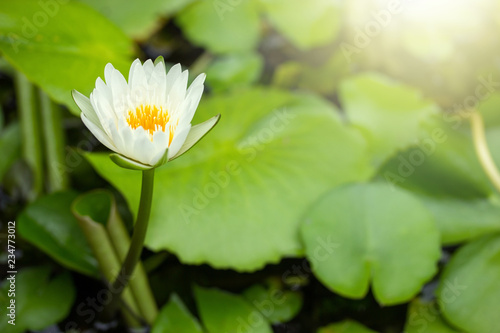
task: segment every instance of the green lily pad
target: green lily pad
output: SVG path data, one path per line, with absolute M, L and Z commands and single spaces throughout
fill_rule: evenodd
M 340 30 L 342 19 L 342 14 L 340 6 L 338 2 L 327 0 L 311 0 L 307 1 L 295 0 L 260 0 L 265 13 L 274 26 L 285 36 L 298 47 L 302 49 L 308 49 L 334 42 Z
M 438 111 L 438 107 L 430 101 L 424 99 L 417 90 L 403 85 L 381 75 L 371 73 L 350 77 L 340 84 L 340 99 L 350 122 L 363 132 L 371 146 L 371 152 L 374 156 L 374 165 L 379 165 L 396 152 L 413 144 L 419 137 L 422 122 Z
M 250 85 L 258 80 L 264 65 L 262 57 L 260 55 L 252 53 L 246 53 L 244 54 L 233 54 L 224 56 L 214 61 L 206 71 L 207 77 L 207 83 L 216 91 L 221 91 Z
M 247 301 L 253 305 L 265 316 L 266 316 L 271 323 L 284 323 L 289 321 L 295 317 L 298 314 L 302 307 L 303 299 L 301 293 L 293 291 L 284 291 L 279 288 L 272 286 L 268 289 L 261 285 L 254 285 L 244 291 L 243 294 Z
M 51 276 L 51 272 L 49 267 L 30 267 L 19 271 L 15 276 L 15 284 L 14 291 L 15 295 L 9 296 L 12 292 L 11 289 L 11 280 L 4 280 L 1 290 L 0 299 L 0 304 L 4 312 L 12 304 L 12 300 L 15 300 L 15 325 L 9 324 L 8 321 L 14 318 L 4 315 L 0 323 L 0 330 L 5 333 L 21 333 L 29 330 L 38 331 L 63 320 L 69 313 L 72 305 L 75 299 L 76 294 L 69 272 Z M 8 273 L 7 278 L 12 277 Z M 12 311 L 8 309 L 9 315 Z
M 311 263 L 313 272 L 325 286 L 342 295 L 353 298 L 361 298 L 367 295 L 370 280 L 375 298 L 382 304 L 397 304 L 407 301 L 417 294 L 421 288 L 437 271 L 437 262 L 440 256 L 439 233 L 431 215 L 420 202 L 409 193 L 393 188 L 386 184 L 354 184 L 339 187 L 331 191 L 316 203 L 306 215 L 301 231 L 306 248 L 306 254 Z
M 216 289 L 208 289 L 197 287 L 195 289 L 195 296 L 199 312 L 205 327 L 209 333 L 249 332 L 258 333 L 272 333 L 271 326 L 264 315 L 247 302 L 241 296 L 229 293 Z
M 26 207 L 24 211 L 17 217 L 19 235 L 33 244 L 64 266 L 78 272 L 96 277 L 100 276 L 97 263 L 87 243 L 77 220 L 72 214 L 70 210 L 71 204 L 78 194 L 72 191 L 61 192 L 42 197 Z
M 467 332 L 482 333 L 489 333 L 498 331 L 498 310 L 500 306 L 500 286 L 498 282 L 500 275 L 500 236 L 499 233 L 483 237 L 466 245 L 457 251 L 445 268 L 440 280 L 440 284 L 437 292 L 439 304 L 444 316 L 449 322 Z
M 107 17 L 124 31 L 130 37 L 141 40 L 145 39 L 152 33 L 161 26 L 162 18 L 165 18 L 175 13 L 196 0 L 171 0 L 167 1 L 161 0 L 149 0 L 146 6 L 143 2 L 137 1 L 129 1 L 125 7 L 121 0 L 77 0 L 80 2 L 88 4 Z
M 420 299 L 416 299 L 410 303 L 404 331 L 406 333 L 458 333 L 459 331 L 452 328 L 443 318 L 435 301 L 425 301 Z
M 483 235 L 500 231 L 500 203 L 499 198 L 494 197 L 481 199 L 474 199 L 468 200 L 449 198 L 433 198 L 429 196 L 419 196 L 425 206 L 433 215 L 440 231 L 442 244 L 449 245 L 453 245 L 476 238 Z
M 249 51 L 255 48 L 258 42 L 260 31 L 260 23 L 255 1 L 244 0 L 240 1 L 232 1 L 214 0 L 216 1 L 203 0 L 195 3 L 182 10 L 176 17 L 176 22 L 180 27 L 185 35 L 192 43 L 206 48 L 210 51 L 216 53 L 225 53 Z
M 106 63 L 111 62 L 118 69 L 127 72 L 130 65 L 133 49 L 133 45 L 130 39 L 117 27 L 93 9 L 83 4 L 76 2 L 68 2 L 61 5 L 58 1 L 42 2 L 35 0 L 20 0 L 11 2 L 0 2 L 0 50 L 3 56 L 18 70 L 25 74 L 29 80 L 38 85 L 50 95 L 54 100 L 67 106 L 76 116 L 80 113 L 71 96 L 71 90 L 75 89 L 88 95 L 94 86 L 96 78 L 103 75 Z
M 440 231 L 442 242 L 446 244 L 455 244 L 472 239 L 490 232 L 500 230 L 500 208 L 498 199 L 478 161 L 474 150 L 471 136 L 465 120 L 456 115 L 445 114 L 434 118 L 424 125 L 424 130 L 417 145 L 397 155 L 382 167 L 379 173 L 380 177 L 395 187 L 401 187 L 411 191 L 417 195 L 433 215 Z M 490 141 L 495 142 L 495 127 L 488 131 Z M 498 159 L 500 151 L 492 144 L 492 154 Z
M 203 331 L 197 320 L 189 311 L 185 306 L 180 298 L 175 294 L 173 294 L 168 302 L 161 310 L 152 328 L 152 333 L 175 333 L 179 332 L 186 333 L 202 333 Z
M 156 169 L 151 218 L 146 240 L 147 246 L 155 251 L 166 249 L 177 254 L 183 262 L 194 264 L 207 263 L 219 268 L 232 268 L 242 271 L 256 270 L 267 263 L 279 261 L 282 257 L 300 254 L 303 248 L 298 236 L 300 218 L 307 207 L 329 188 L 347 182 L 367 179 L 373 172 L 368 160 L 363 139 L 359 134 L 343 125 L 332 106 L 322 100 L 273 90 L 252 89 L 203 100 L 193 122 L 197 123 L 217 113 L 222 113 L 220 124 L 193 149 L 180 158 Z M 140 194 L 140 172 L 122 169 L 113 164 L 106 154 L 85 154 L 96 171 L 122 192 L 136 215 Z
M 477 159 L 468 127 L 464 129 L 462 125 L 467 125 L 466 121 L 446 114 L 432 118 L 424 125 L 417 144 L 388 161 L 381 170 L 380 174 L 386 181 L 414 192 L 420 193 L 440 198 L 447 197 L 458 198 L 467 200 L 490 197 L 492 189 Z

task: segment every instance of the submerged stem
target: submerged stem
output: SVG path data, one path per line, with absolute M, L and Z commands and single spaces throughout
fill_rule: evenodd
M 489 149 L 487 143 L 484 129 L 484 125 L 482 117 L 478 111 L 474 111 L 471 115 L 471 125 L 474 144 L 477 156 L 485 172 L 490 180 L 493 184 L 496 189 L 500 192 L 500 174 L 496 165 L 492 157 Z
M 22 139 L 23 149 L 23 156 L 32 171 L 33 177 L 33 186 L 28 199 L 33 200 L 43 192 L 43 180 L 44 176 L 43 163 L 43 157 L 41 133 L 39 125 L 38 113 L 35 96 L 35 91 L 34 87 L 22 73 L 16 71 L 15 78 L 15 83 L 17 99 L 19 107 L 21 128 L 23 140 Z
M 68 185 L 68 176 L 65 170 L 64 153 L 65 139 L 61 116 L 61 109 L 51 101 L 47 94 L 40 90 L 39 91 L 40 109 L 41 113 L 43 134 L 45 146 L 47 174 L 47 186 L 49 192 L 53 192 L 67 189 Z

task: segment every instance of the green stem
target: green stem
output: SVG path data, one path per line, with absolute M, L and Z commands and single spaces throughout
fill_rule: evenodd
M 39 90 L 40 109 L 42 117 L 43 132 L 45 147 L 46 148 L 48 183 L 47 185 L 49 193 L 66 189 L 68 185 L 68 179 L 65 171 L 64 152 L 65 141 L 61 118 L 61 111 L 59 107 L 53 104 L 49 97 L 41 90 Z
M 127 280 L 131 277 L 138 262 L 142 251 L 148 225 L 151 207 L 154 182 L 154 168 L 149 170 L 144 170 L 142 174 L 142 181 L 141 196 L 137 218 L 131 242 L 131 244 L 118 276 L 112 284 L 112 286 L 115 290 L 124 288 L 127 284 Z
M 484 129 L 484 125 L 482 117 L 478 111 L 474 111 L 471 115 L 471 126 L 474 144 L 477 156 L 485 172 L 492 183 L 496 189 L 500 192 L 500 174 L 492 157 L 489 149 L 487 143 Z
M 140 259 L 130 280 L 129 287 L 133 295 L 140 312 L 141 317 L 144 318 L 145 322 L 152 325 L 158 313 L 158 309 L 152 292 L 149 283 L 145 270 Z M 125 258 L 130 247 L 131 241 L 127 230 L 124 225 L 122 220 L 118 214 L 114 200 L 113 200 L 111 212 L 106 228 L 121 264 Z
M 34 87 L 22 73 L 16 71 L 15 78 L 15 85 L 20 118 L 22 135 L 23 140 L 22 144 L 23 156 L 31 170 L 33 175 L 33 186 L 28 198 L 33 201 L 43 190 L 43 158 L 41 141 L 41 136 L 35 98 Z

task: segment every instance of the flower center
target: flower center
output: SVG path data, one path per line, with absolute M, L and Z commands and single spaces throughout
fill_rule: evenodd
M 129 110 L 128 113 L 127 123 L 132 129 L 136 129 L 140 126 L 150 134 L 152 141 L 152 136 L 155 131 L 160 130 L 164 132 L 167 125 L 170 119 L 170 114 L 160 106 L 159 108 L 154 105 L 141 105 L 134 110 Z M 170 139 L 170 143 L 173 136 L 172 129 L 171 128 Z

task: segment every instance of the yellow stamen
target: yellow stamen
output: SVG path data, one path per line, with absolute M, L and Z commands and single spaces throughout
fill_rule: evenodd
M 160 105 L 159 109 L 156 105 L 141 105 L 138 107 L 136 107 L 135 111 L 131 110 L 128 111 L 128 115 L 127 122 L 132 129 L 136 129 L 140 126 L 150 134 L 152 141 L 152 136 L 154 132 L 160 130 L 164 132 L 167 125 L 170 119 L 170 116 L 167 110 L 164 110 Z M 174 128 L 170 125 L 169 145 L 173 138 L 173 132 Z

